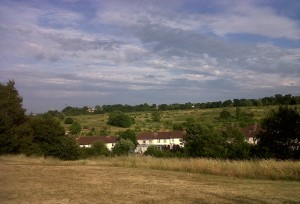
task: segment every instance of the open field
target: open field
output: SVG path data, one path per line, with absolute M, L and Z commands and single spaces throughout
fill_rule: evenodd
M 173 129 L 173 125 L 185 122 L 187 118 L 192 118 L 204 125 L 210 125 L 217 128 L 222 127 L 237 121 L 220 121 L 219 118 L 221 110 L 226 110 L 230 112 L 232 116 L 235 116 L 235 107 L 227 107 L 225 108 L 199 109 L 188 110 L 184 110 L 162 111 L 161 118 L 161 122 L 153 122 L 151 119 L 151 112 L 133 112 L 127 114 L 135 119 L 135 124 L 129 128 L 134 129 L 138 132 L 168 131 L 170 131 Z M 70 116 L 75 120 L 79 122 L 81 126 L 90 129 L 95 128 L 96 135 L 99 135 L 100 130 L 107 130 L 111 135 L 115 135 L 119 131 L 123 131 L 127 129 L 125 128 L 114 127 L 106 124 L 110 114 L 98 114 L 96 115 L 90 115 Z M 278 106 L 255 106 L 251 107 L 241 107 L 241 111 L 248 113 L 253 113 L 253 122 L 259 122 L 273 109 L 277 109 Z M 297 105 L 299 113 L 300 111 L 300 105 Z M 62 124 L 66 127 L 69 125 Z
M 116 161 L 108 160 L 98 161 L 102 159 L 86 161 L 65 162 L 52 159 L 34 158 L 27 158 L 23 156 L 2 156 L 0 159 L 0 197 L 1 203 L 300 203 L 300 181 L 294 181 L 242 179 L 187 172 L 176 171 L 160 170 L 145 168 L 131 168 L 120 166 L 116 166 Z

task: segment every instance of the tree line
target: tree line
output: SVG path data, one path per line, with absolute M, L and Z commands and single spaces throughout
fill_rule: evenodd
M 146 103 L 138 105 L 121 105 L 123 104 L 105 105 L 101 106 L 99 105 L 95 106 L 92 112 L 89 107 L 85 106 L 80 108 L 78 107 L 74 107 L 68 106 L 63 109 L 62 113 L 67 116 L 85 115 L 90 114 L 97 114 L 110 113 L 115 111 L 128 112 L 150 111 L 161 110 L 159 111 L 176 110 L 201 109 L 217 108 L 228 107 L 241 107 L 258 106 L 281 105 L 293 105 L 300 104 L 300 96 L 293 96 L 290 94 L 285 95 L 277 94 L 270 97 L 266 97 L 259 99 L 237 99 L 221 101 L 210 102 L 202 103 L 192 103 L 190 102 L 182 104 L 177 103 L 171 104 L 162 104 L 158 105 L 154 104 L 150 105 Z M 52 111 L 48 111 L 52 114 L 59 114 Z

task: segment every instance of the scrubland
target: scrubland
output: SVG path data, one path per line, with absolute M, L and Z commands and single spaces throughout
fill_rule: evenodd
M 235 117 L 236 111 L 235 107 L 226 107 L 222 108 L 201 109 L 181 110 L 177 110 L 161 111 L 161 120 L 158 122 L 153 122 L 151 119 L 151 112 L 131 112 L 127 114 L 135 119 L 135 124 L 129 128 L 140 132 L 167 131 L 173 131 L 173 124 L 178 124 L 186 122 L 186 120 L 191 118 L 201 123 L 202 125 L 215 127 L 216 129 L 221 128 L 229 124 L 237 123 L 238 124 L 244 121 L 237 121 L 233 119 L 225 121 L 219 120 L 220 113 L 223 109 L 229 111 L 233 118 Z M 83 131 L 83 135 L 93 128 L 95 129 L 95 135 L 99 134 L 100 130 L 106 130 L 109 134 L 114 135 L 119 131 L 124 131 L 125 128 L 116 127 L 108 125 L 107 122 L 109 115 L 108 113 L 104 114 L 86 115 L 75 116 L 71 116 L 74 120 L 79 122 L 81 126 L 88 130 Z M 254 106 L 250 107 L 241 107 L 241 111 L 253 114 L 253 116 L 250 123 L 260 122 L 265 116 L 269 114 L 272 109 L 277 109 L 279 106 Z M 68 129 L 69 125 L 65 125 L 62 120 L 62 125 Z M 293 107 L 298 107 L 298 111 L 300 111 L 300 104 Z

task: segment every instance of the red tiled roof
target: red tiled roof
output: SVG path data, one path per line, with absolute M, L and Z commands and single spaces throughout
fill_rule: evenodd
M 117 139 L 117 137 L 115 136 L 85 136 L 81 137 L 78 137 L 77 139 L 77 143 L 80 145 L 89 145 L 95 143 L 97 141 L 101 141 L 105 143 L 115 143 Z
M 242 128 L 242 131 L 245 137 L 248 138 L 256 138 L 259 133 L 263 130 L 260 125 L 253 125 L 251 126 L 247 126 L 249 127 Z
M 185 133 L 182 131 L 175 131 L 171 132 L 145 132 L 138 135 L 137 138 L 139 140 L 156 139 L 164 139 L 179 138 L 183 138 L 183 137 Z

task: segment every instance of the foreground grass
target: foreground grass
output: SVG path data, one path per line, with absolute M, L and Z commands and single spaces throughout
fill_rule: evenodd
M 178 171 L 165 171 L 150 169 L 146 165 L 141 168 L 128 168 L 122 167 L 128 165 L 138 167 L 140 160 L 131 158 L 98 159 L 70 162 L 59 161 L 54 159 L 34 158 L 27 158 L 23 156 L 2 156 L 0 159 L 0 197 L 1 203 L 296 203 L 300 202 L 300 182 L 294 181 L 278 181 L 234 178 L 194 173 L 189 173 Z M 155 162 L 150 158 L 142 158 L 148 163 Z M 165 160 L 159 160 L 163 163 Z
M 135 156 L 137 155 L 118 157 L 99 157 L 75 161 L 61 161 L 51 158 L 29 158 L 23 155 L 18 156 L 0 156 L 0 160 L 16 161 L 20 162 L 25 161 L 33 164 L 42 163 L 49 165 L 55 164 L 74 165 L 103 166 L 108 166 L 132 168 L 151 169 L 160 170 L 177 171 L 191 173 L 216 175 L 237 178 L 257 179 L 276 180 L 291 180 L 300 181 L 300 161 L 287 161 L 265 160 L 235 161 L 226 160 L 208 159 L 203 158 L 199 159 L 189 158 L 191 159 L 169 158 L 158 158 L 147 156 Z

